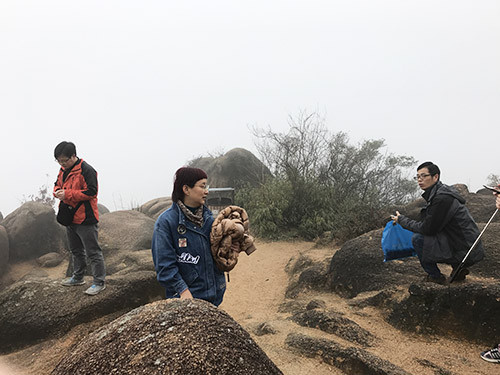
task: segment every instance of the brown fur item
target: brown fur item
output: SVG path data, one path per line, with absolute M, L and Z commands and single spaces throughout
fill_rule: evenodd
M 248 234 L 249 221 L 246 211 L 240 207 L 231 205 L 220 211 L 213 224 L 210 236 L 212 254 L 217 266 L 221 271 L 228 272 L 234 268 L 238 260 L 239 252 L 232 249 L 231 247 L 234 242 L 240 243 L 240 252 L 243 251 L 249 256 L 255 249 L 253 237 Z

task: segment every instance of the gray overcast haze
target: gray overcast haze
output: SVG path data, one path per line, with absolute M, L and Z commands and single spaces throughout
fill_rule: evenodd
M 74 141 L 79 155 L 99 172 L 99 201 L 111 210 L 129 208 L 157 197 L 170 195 L 174 171 L 194 157 L 243 147 L 257 154 L 249 125 L 286 132 L 288 116 L 304 111 L 319 111 L 332 132 L 346 131 L 354 144 L 366 139 L 385 139 L 388 152 L 413 156 L 420 162 L 431 160 L 440 165 L 445 184 L 464 183 L 476 192 L 491 173 L 500 174 L 498 151 L 500 139 L 500 0 L 431 0 L 227 1 L 43 1 L 5 0 L 0 3 L 0 169 L 1 175 L 0 210 L 5 216 L 19 206 L 24 195 L 35 194 L 44 183 L 52 186 L 59 168 L 53 157 L 53 148 L 62 140 Z

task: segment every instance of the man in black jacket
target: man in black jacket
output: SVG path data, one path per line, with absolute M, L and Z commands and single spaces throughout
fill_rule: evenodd
M 421 196 L 428 202 L 421 212 L 421 221 L 416 221 L 398 213 L 390 217 L 404 228 L 414 232 L 412 242 L 423 269 L 428 273 L 426 280 L 441 284 L 445 284 L 446 278 L 440 271 L 436 263 L 442 263 L 451 264 L 454 270 L 461 262 L 479 235 L 478 228 L 465 205 L 465 201 L 454 188 L 443 184 L 440 180 L 440 171 L 437 165 L 431 162 L 425 162 L 418 167 L 416 179 L 420 188 L 425 191 Z M 484 258 L 484 251 L 480 241 L 464 263 L 467 268 Z M 459 271 L 454 280 L 463 281 L 468 273 L 468 269 L 464 267 Z

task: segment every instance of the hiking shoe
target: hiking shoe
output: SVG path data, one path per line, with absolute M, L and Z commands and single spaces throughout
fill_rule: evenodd
M 90 295 L 96 295 L 102 291 L 106 288 L 105 284 L 100 285 L 94 284 L 92 286 L 88 288 L 85 292 L 85 294 Z
M 467 275 L 470 273 L 468 269 L 467 268 L 463 268 L 459 270 L 459 271 L 456 275 L 454 279 L 455 282 L 465 281 Z M 453 274 L 453 271 L 452 272 Z M 450 275 L 451 277 L 451 274 Z
M 83 279 L 79 280 L 73 277 L 65 279 L 60 283 L 64 286 L 75 286 L 84 285 L 85 283 L 85 281 Z
M 499 350 L 500 346 L 497 346 L 492 349 L 487 351 L 482 352 L 480 355 L 483 360 L 494 363 L 500 363 L 500 352 Z
M 446 277 L 442 274 L 441 273 L 438 277 L 434 277 L 430 275 L 427 275 L 424 279 L 425 282 L 432 282 L 437 284 L 444 285 L 446 282 Z

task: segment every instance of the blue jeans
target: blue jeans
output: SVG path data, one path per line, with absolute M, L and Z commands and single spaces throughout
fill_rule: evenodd
M 67 227 L 67 236 L 72 257 L 73 263 L 73 277 L 78 280 L 82 280 L 86 269 L 86 256 L 90 259 L 93 278 L 93 283 L 97 285 L 103 285 L 105 281 L 105 268 L 103 254 L 98 242 L 98 229 L 97 224 L 89 225 L 77 225 L 73 224 Z
M 436 278 L 440 277 L 441 273 L 440 269 L 438 268 L 437 263 L 427 262 L 423 262 L 422 259 L 424 243 L 424 236 L 418 233 L 414 233 L 412 237 L 412 243 L 415 250 L 419 259 L 420 263 L 422 267 L 431 277 Z

